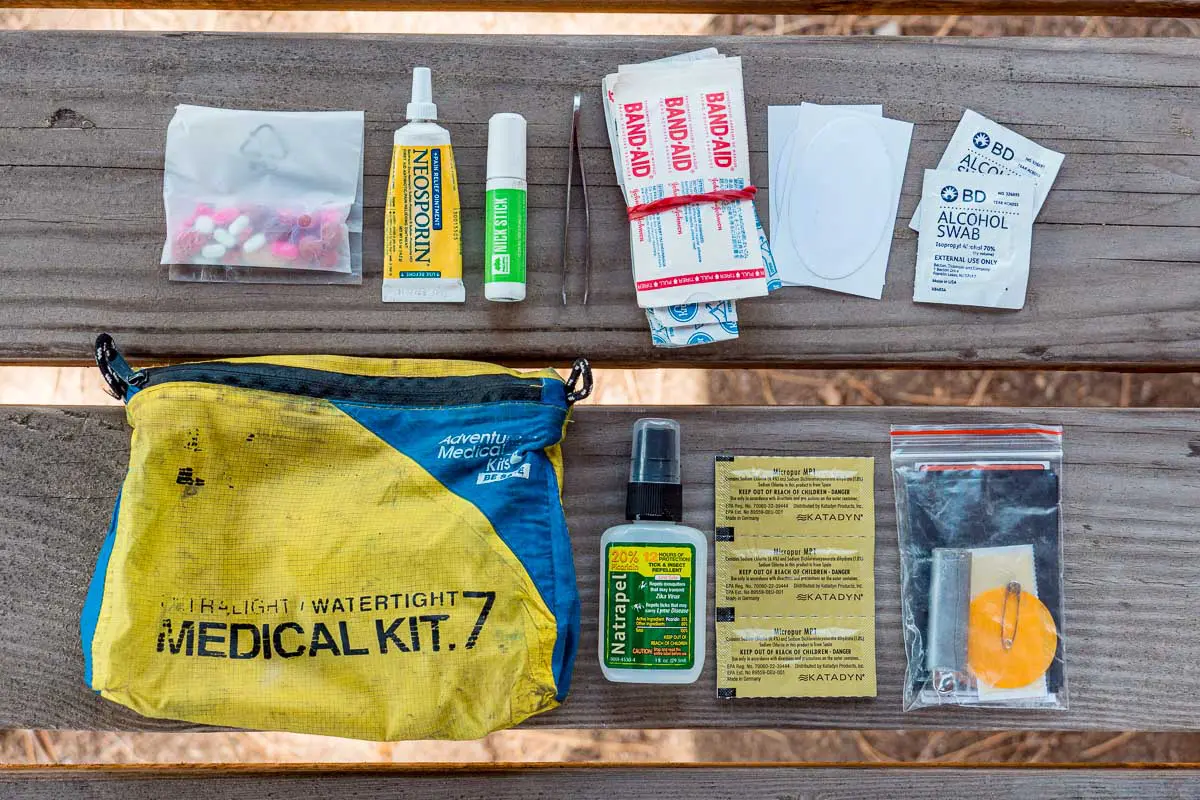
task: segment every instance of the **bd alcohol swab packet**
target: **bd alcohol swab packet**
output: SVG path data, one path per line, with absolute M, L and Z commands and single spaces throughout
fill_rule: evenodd
M 936 169 L 985 174 L 1022 176 L 1034 180 L 1036 187 L 1034 202 L 1034 218 L 1038 214 L 1064 160 L 1064 155 L 1049 149 L 969 109 L 964 114 Z M 919 203 L 908 226 L 915 231 L 921 231 L 921 212 L 923 203 Z
M 621 72 L 611 84 L 611 96 L 621 157 L 621 178 L 630 207 L 719 192 L 739 192 L 750 185 L 746 127 L 740 58 L 725 58 Z M 646 308 L 766 295 L 766 271 L 755 209 L 749 198 L 690 202 L 630 221 L 635 280 L 639 305 Z
M 1036 186 L 1032 179 L 1013 175 L 972 174 L 949 170 L 925 170 L 921 204 L 925 207 L 919 238 L 913 300 L 919 302 L 1018 309 L 1024 306 L 1029 273 L 1031 242 Z

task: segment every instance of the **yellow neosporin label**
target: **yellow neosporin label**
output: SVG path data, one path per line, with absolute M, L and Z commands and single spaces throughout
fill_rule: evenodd
M 384 280 L 407 279 L 462 279 L 460 200 L 455 165 L 450 145 L 396 145 L 394 149 L 386 203 Z

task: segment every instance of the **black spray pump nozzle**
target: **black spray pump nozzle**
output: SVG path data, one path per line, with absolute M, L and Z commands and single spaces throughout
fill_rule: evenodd
M 679 425 L 675 420 L 644 418 L 634 424 L 630 476 L 630 482 L 668 483 L 680 484 L 680 462 Z
M 663 521 L 679 522 L 682 518 L 682 490 L 680 476 L 680 428 L 678 422 L 668 419 L 643 418 L 634 423 L 630 475 L 627 491 L 626 519 L 630 520 Z

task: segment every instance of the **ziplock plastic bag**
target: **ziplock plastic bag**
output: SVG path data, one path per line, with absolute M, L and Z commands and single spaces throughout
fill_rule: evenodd
M 164 194 L 167 228 L 161 263 L 170 264 L 171 280 L 361 284 L 362 189 L 364 112 L 291 112 L 236 110 L 180 105 L 168 128 L 164 177 Z
M 989 707 L 1067 709 L 1067 693 L 1064 653 L 1061 503 L 1062 427 L 1049 425 L 1019 426 L 894 426 L 890 435 L 902 574 L 903 625 L 907 660 L 904 710 L 947 704 Z

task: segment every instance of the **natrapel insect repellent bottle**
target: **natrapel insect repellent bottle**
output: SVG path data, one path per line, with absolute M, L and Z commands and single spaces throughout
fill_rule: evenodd
M 705 654 L 707 563 L 708 540 L 701 531 L 678 524 L 682 517 L 682 488 L 680 480 L 680 428 L 674 419 L 640 419 L 634 425 L 630 478 L 627 490 L 626 518 L 631 522 L 608 529 L 601 538 L 602 560 L 599 655 L 602 671 L 608 680 L 617 682 L 683 684 L 695 682 L 703 669 Z

